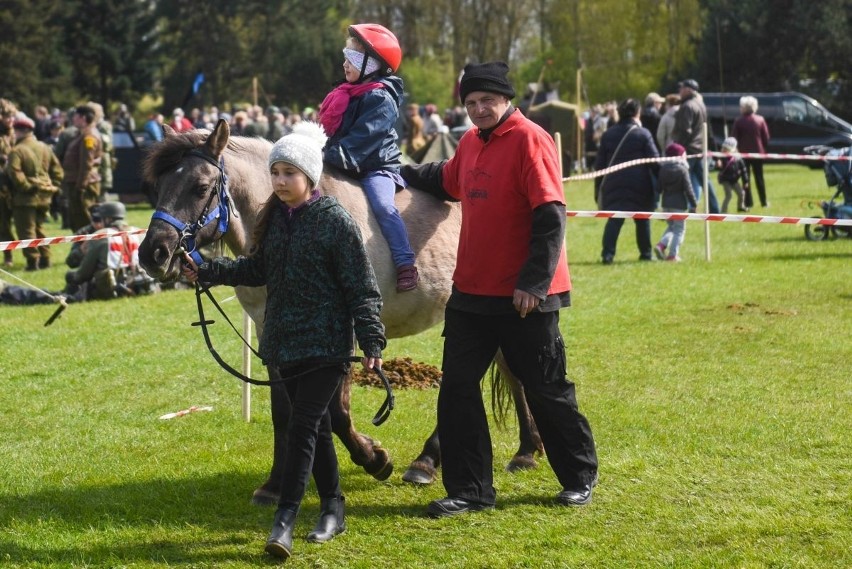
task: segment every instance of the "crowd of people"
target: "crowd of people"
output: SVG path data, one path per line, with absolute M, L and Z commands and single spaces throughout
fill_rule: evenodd
M 64 117 L 57 111 L 49 114 L 45 107 L 36 107 L 33 119 L 20 111 L 12 101 L 0 98 L 0 240 L 7 241 L 45 238 L 45 223 L 61 220 L 61 227 L 77 233 L 103 233 L 115 236 L 75 244 L 67 260 L 66 287 L 54 295 L 21 288 L 3 281 L 1 285 L 0 302 L 19 304 L 53 302 L 57 294 L 71 301 L 112 298 L 158 290 L 152 280 L 139 268 L 136 253 L 140 238 L 124 234 L 131 228 L 125 223 L 126 209 L 121 202 L 109 202 L 105 199 L 112 186 L 112 171 L 115 164 L 111 138 L 114 127 L 133 130 L 133 120 L 124 104 L 118 108 L 113 123 L 105 119 L 102 105 L 92 101 L 72 108 Z M 23 248 L 24 272 L 49 269 L 53 263 L 50 246 Z M 14 267 L 13 251 L 5 250 L 3 261 L 4 269 Z
M 727 213 L 735 195 L 736 212 L 748 212 L 754 205 L 750 180 L 756 181 L 761 206 L 768 206 L 761 158 L 740 158 L 739 152 L 763 154 L 769 145 L 769 132 L 765 120 L 757 113 L 758 101 L 750 95 L 740 99 L 740 115 L 733 124 L 732 135 L 724 140 L 720 149 L 723 157 L 711 161 L 711 169 L 717 170 L 716 180 L 726 193 L 720 206 L 712 179 L 705 180 L 703 128 L 707 121 L 707 113 L 696 79 L 685 79 L 678 84 L 678 93 L 663 97 L 652 91 L 642 102 L 631 98 L 620 103 L 610 102 L 593 106 L 586 120 L 585 139 L 587 158 L 593 159 L 594 170 L 601 170 L 633 160 L 649 159 L 648 163 L 606 173 L 595 179 L 595 198 L 601 210 L 653 212 L 658 206 L 668 212 L 695 211 L 706 183 L 709 213 Z M 655 257 L 669 261 L 681 261 L 679 253 L 685 234 L 684 221 L 671 221 L 658 243 L 652 247 L 649 220 L 634 219 L 640 261 L 650 261 Z M 617 241 L 624 219 L 611 218 L 606 222 L 602 242 L 601 261 L 606 265 L 614 262 Z M 653 160 L 662 156 L 679 159 L 680 163 L 664 169 Z M 715 150 L 712 136 L 707 135 L 711 150 Z M 687 179 L 689 188 L 682 182 Z

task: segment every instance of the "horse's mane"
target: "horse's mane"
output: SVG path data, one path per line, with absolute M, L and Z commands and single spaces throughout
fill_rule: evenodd
M 151 146 L 143 162 L 142 169 L 143 179 L 148 183 L 154 185 L 159 177 L 164 173 L 177 167 L 187 152 L 200 146 L 206 141 L 211 131 L 205 129 L 201 129 L 168 136 L 161 141 Z M 230 137 L 226 148 L 233 152 L 246 155 L 257 154 L 263 155 L 268 152 L 270 143 L 264 139 L 240 137 Z M 265 151 L 264 153 L 258 153 L 258 146 L 262 146 Z

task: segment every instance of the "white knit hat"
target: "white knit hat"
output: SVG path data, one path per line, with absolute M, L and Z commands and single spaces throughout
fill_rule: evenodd
M 284 136 L 274 143 L 269 156 L 268 163 L 269 167 L 278 162 L 286 162 L 295 166 L 304 172 L 311 182 L 313 187 L 317 186 L 323 170 L 323 150 L 327 137 L 321 125 L 310 121 L 302 121 L 293 127 L 293 132 Z
M 733 137 L 727 137 L 722 143 L 722 149 L 727 150 L 732 152 L 737 150 L 737 139 Z

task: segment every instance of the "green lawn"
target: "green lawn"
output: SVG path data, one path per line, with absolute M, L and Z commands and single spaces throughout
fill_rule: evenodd
M 704 224 L 689 222 L 683 263 L 638 263 L 631 220 L 625 223 L 614 266 L 599 264 L 602 220 L 569 219 L 567 241 L 574 287 L 574 307 L 562 312 L 571 379 L 576 382 L 580 407 L 592 423 L 600 459 L 600 482 L 590 506 L 567 510 L 551 501 L 559 489 L 545 457 L 537 470 L 512 475 L 501 470 L 518 445 L 514 425 L 493 428 L 498 508 L 449 521 L 424 518 L 426 503 L 444 495 L 441 485 L 417 489 L 401 482 L 400 475 L 434 425 L 436 391 L 397 391 L 397 407 L 388 422 L 377 428 L 368 422 L 385 395 L 377 388 L 354 387 L 353 407 L 360 429 L 385 443 L 398 468 L 387 482 L 377 482 L 351 464 L 340 446 L 348 531 L 325 546 L 303 541 L 319 510 L 312 488 L 305 499 L 290 567 L 625 567 L 827 567 L 852 567 L 852 309 L 852 239 L 808 242 L 801 226 L 711 223 L 712 262 L 704 261 Z M 174 291 L 142 298 L 72 305 L 51 328 L 42 326 L 54 307 L 0 307 L 0 421 L 0 567 L 265 567 L 277 564 L 262 551 L 274 511 L 250 505 L 251 492 L 266 477 L 271 455 L 271 424 L 266 390 L 253 388 L 252 422 L 241 419 L 240 384 L 216 366 L 191 322 L 196 318 L 192 292 Z M 821 171 L 773 164 L 766 169 L 770 207 L 755 214 L 817 216 L 807 203 L 829 197 Z M 440 328 L 391 342 L 385 357 L 404 357 L 440 365 Z M 18 253 L 14 273 L 52 291 L 61 287 L 63 268 L 24 274 Z M 591 182 L 567 185 L 568 209 L 593 210 Z M 235 366 L 240 362 L 239 341 L 218 324 L 214 342 Z M 194 405 L 212 405 L 214 410 L 162 422 L 158 416 Z M 131 208 L 131 222 L 145 226 L 151 210 Z M 232 294 L 225 288 L 216 290 L 220 301 Z M 652 222 L 656 239 L 665 222 Z M 237 303 L 224 304 L 238 318 Z M 60 262 L 68 247 L 56 246 Z

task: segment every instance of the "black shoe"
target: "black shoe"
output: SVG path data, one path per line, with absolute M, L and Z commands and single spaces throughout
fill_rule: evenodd
M 321 500 L 321 510 L 319 519 L 313 531 L 308 534 L 307 541 L 317 543 L 323 543 L 332 539 L 337 535 L 344 532 L 346 529 L 344 509 L 345 498 L 341 496 L 338 498 L 327 500 Z
M 25 271 L 30 272 L 39 270 L 38 259 L 27 259 L 27 264 L 25 268 Z
M 593 489 L 598 484 L 598 476 L 596 472 L 593 479 L 590 484 L 586 484 L 577 489 L 565 489 L 557 495 L 556 499 L 558 503 L 567 506 L 580 506 L 585 505 L 591 502 Z
M 41 257 L 39 260 L 38 265 L 39 269 L 46 269 L 51 267 L 52 265 L 51 260 L 48 258 Z
M 602 264 L 606 265 L 610 265 L 613 264 L 614 260 L 614 256 L 610 255 L 603 255 L 601 260 Z
M 433 518 L 448 517 L 481 510 L 494 508 L 494 506 L 470 501 L 460 498 L 455 498 L 447 497 L 447 498 L 436 500 L 431 502 L 428 507 L 428 515 Z
M 292 550 L 292 537 L 296 519 L 296 512 L 286 509 L 279 509 L 276 512 L 271 532 L 265 547 L 265 551 L 271 555 L 281 559 L 286 559 L 290 557 Z

